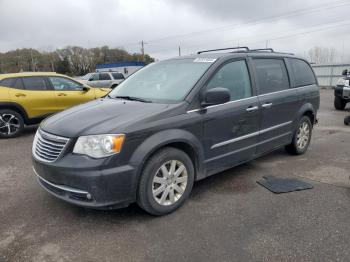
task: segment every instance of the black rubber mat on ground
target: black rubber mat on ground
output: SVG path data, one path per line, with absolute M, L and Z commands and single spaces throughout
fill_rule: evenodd
M 264 176 L 263 179 L 257 181 L 257 183 L 263 186 L 272 192 L 277 194 L 290 192 L 304 190 L 308 189 L 312 189 L 313 187 L 311 184 L 304 182 L 294 178 L 282 178 L 271 176 Z

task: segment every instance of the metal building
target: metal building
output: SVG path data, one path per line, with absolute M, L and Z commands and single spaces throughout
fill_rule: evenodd
M 339 78 L 343 76 L 341 74 L 344 69 L 346 69 L 350 70 L 350 64 L 312 64 L 312 66 L 318 79 L 319 85 L 322 87 L 335 87 Z

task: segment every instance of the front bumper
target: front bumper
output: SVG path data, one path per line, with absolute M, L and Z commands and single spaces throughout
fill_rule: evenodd
M 87 157 L 70 154 L 56 162 L 48 163 L 40 161 L 33 157 L 33 168 L 39 183 L 46 191 L 58 198 L 73 204 L 86 207 L 100 209 L 110 209 L 124 207 L 135 201 L 136 197 L 135 186 L 135 171 L 133 167 L 128 165 L 117 167 L 107 168 L 103 168 L 102 160 L 94 160 Z
M 350 87 L 346 86 L 336 86 L 334 92 L 334 94 L 335 96 L 347 101 L 350 101 Z

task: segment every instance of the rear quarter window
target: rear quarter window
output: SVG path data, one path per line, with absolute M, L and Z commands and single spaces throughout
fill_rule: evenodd
M 312 70 L 309 64 L 302 60 L 298 59 L 288 59 L 289 63 L 290 63 L 292 72 L 294 77 L 294 87 L 297 87 L 309 85 L 316 84 L 316 79 Z
M 6 78 L 0 81 L 0 86 L 7 87 L 13 87 L 14 79 L 15 78 Z

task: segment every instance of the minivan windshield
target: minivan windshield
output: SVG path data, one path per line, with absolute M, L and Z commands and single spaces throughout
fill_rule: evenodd
M 197 59 L 190 59 L 176 59 L 153 63 L 143 68 L 129 77 L 116 88 L 109 93 L 109 97 L 114 98 L 121 98 L 125 97 L 158 103 L 175 103 L 183 100 L 195 84 L 210 66 L 212 63 Z

